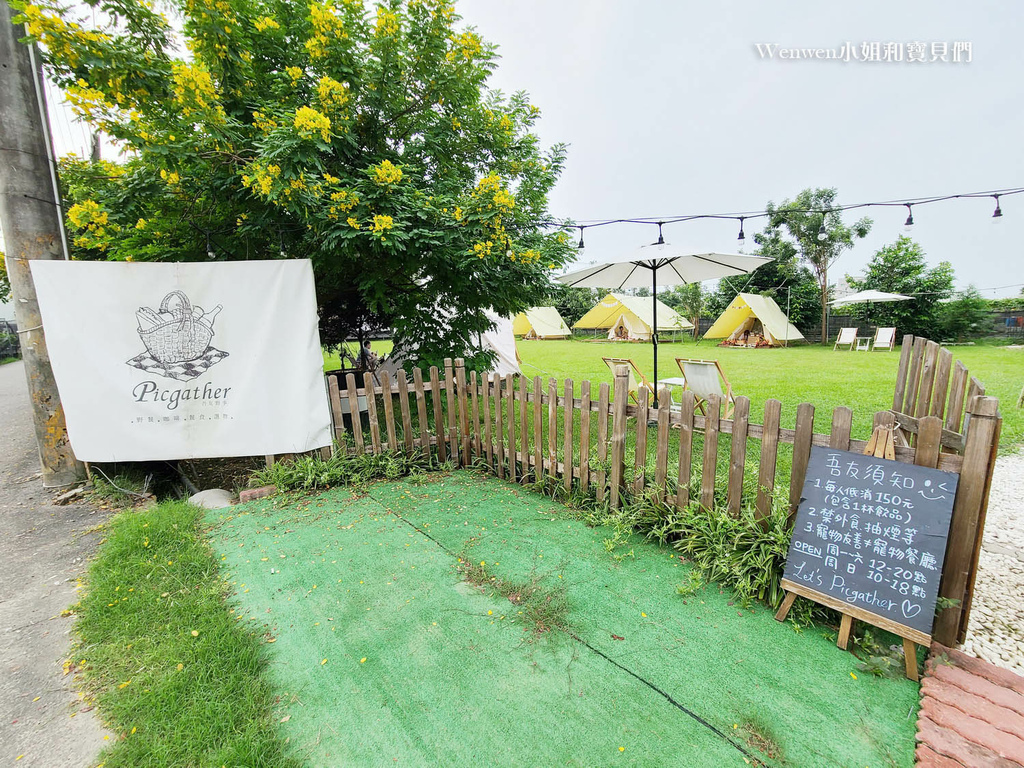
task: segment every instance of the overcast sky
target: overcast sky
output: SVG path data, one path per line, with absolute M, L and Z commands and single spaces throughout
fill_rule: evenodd
M 841 203 L 893 200 L 1024 186 L 1024 103 L 1019 95 L 1024 69 L 1019 33 L 1024 6 L 1005 2 L 859 0 L 842 4 L 819 2 L 627 2 L 604 0 L 464 0 L 457 5 L 466 22 L 499 47 L 502 58 L 491 84 L 506 91 L 526 90 L 544 114 L 538 128 L 545 143 L 569 143 L 568 165 L 551 198 L 551 213 L 577 220 L 763 210 L 767 201 L 781 202 L 808 187 L 837 187 Z M 956 269 L 957 285 L 983 288 L 987 297 L 1019 294 L 1024 278 L 1021 229 L 1024 225 L 1024 194 L 1004 199 L 1002 222 L 993 222 L 993 199 L 948 201 L 915 209 L 912 236 L 924 247 L 930 265 L 948 259 Z M 802 48 L 837 48 L 873 43 L 903 43 L 903 62 L 767 59 L 758 55 L 757 42 Z M 875 251 L 904 232 L 905 207 L 867 211 L 875 223 L 870 235 L 838 261 L 833 276 L 860 272 Z M 656 238 L 656 230 L 630 224 L 587 230 L 584 261 L 612 259 Z M 737 225 L 733 222 L 693 222 L 666 227 L 666 241 L 735 252 Z M 972 61 L 953 63 L 954 43 L 970 43 Z M 907 62 L 911 42 L 925 42 L 925 62 Z M 947 62 L 932 61 L 932 43 L 947 44 Z

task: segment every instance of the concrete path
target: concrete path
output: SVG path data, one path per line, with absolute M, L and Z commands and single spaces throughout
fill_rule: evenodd
M 51 493 L 42 488 L 23 363 L 0 365 L 0 766 L 51 768 L 79 768 L 96 765 L 98 753 L 109 741 L 94 713 L 79 698 L 70 676 L 63 675 L 63 663 L 70 651 L 72 619 L 60 617 L 61 612 L 76 601 L 75 580 L 83 572 L 99 538 L 89 531 L 105 520 L 106 513 L 95 511 L 85 505 L 53 506 Z

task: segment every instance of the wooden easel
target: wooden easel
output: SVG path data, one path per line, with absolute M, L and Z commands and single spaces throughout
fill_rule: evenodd
M 859 608 L 819 593 L 784 578 L 780 584 L 787 593 L 775 617 L 777 621 L 784 622 L 798 594 L 842 613 L 837 642 L 839 649 L 847 650 L 855 619 L 859 619 L 900 636 L 903 641 L 906 677 L 918 682 L 917 644 L 931 646 L 931 636 L 908 628 Z M 895 460 L 895 426 L 881 425 L 875 428 L 863 453 L 874 457 Z

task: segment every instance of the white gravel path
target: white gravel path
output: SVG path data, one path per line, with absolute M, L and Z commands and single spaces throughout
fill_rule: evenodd
M 963 651 L 1024 676 L 1024 450 L 997 459 L 990 497 L 969 628 Z

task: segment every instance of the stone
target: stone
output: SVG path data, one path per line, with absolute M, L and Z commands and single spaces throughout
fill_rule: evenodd
M 197 506 L 212 510 L 224 508 L 233 505 L 235 502 L 233 494 L 226 490 L 222 489 L 209 489 L 200 492 L 189 497 L 188 502 Z

